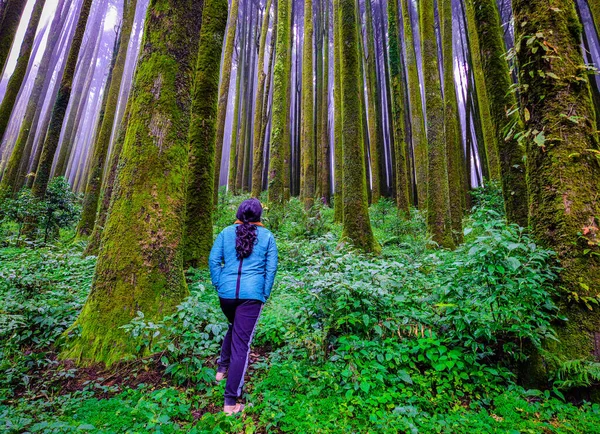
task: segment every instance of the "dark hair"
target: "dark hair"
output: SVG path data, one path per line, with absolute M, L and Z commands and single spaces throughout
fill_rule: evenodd
M 236 229 L 236 246 L 237 258 L 240 260 L 247 257 L 252 253 L 257 237 L 257 226 L 249 223 L 252 222 L 259 222 L 262 214 L 262 207 L 260 201 L 254 198 L 251 198 L 243 201 L 240 205 L 236 214 L 237 219 L 242 222 Z

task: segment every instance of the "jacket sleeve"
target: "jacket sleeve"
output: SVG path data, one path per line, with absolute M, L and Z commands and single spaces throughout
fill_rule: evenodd
M 208 261 L 209 265 L 210 272 L 212 284 L 217 288 L 219 283 L 222 271 L 222 265 L 224 257 L 224 248 L 223 233 L 221 232 L 218 236 L 211 250 Z
M 265 299 L 269 298 L 274 281 L 277 272 L 278 260 L 278 252 L 275 240 L 273 236 L 271 236 L 268 247 L 267 251 L 266 262 L 266 272 L 264 292 Z

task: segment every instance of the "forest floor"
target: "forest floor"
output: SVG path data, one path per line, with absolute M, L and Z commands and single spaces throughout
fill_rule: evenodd
M 477 207 L 465 220 L 465 241 L 455 252 L 436 249 L 428 238 L 423 216 L 415 211 L 408 220 L 398 215 L 392 202 L 382 201 L 370 208 L 372 224 L 383 251 L 379 257 L 363 255 L 339 243 L 341 226 L 333 223 L 333 210 L 319 205 L 306 214 L 298 201 L 293 199 L 283 216 L 267 212 L 265 223 L 276 235 L 281 263 L 273 293 L 265 307 L 255 337 L 245 390 L 246 410 L 237 417 L 226 417 L 222 412 L 224 382 L 214 382 L 215 363 L 226 326 L 206 270 L 191 269 L 186 273 L 191 294 L 179 307 L 177 312 L 156 325 L 138 315 L 124 330 L 139 342 L 140 357 L 122 361 L 108 369 L 100 366 L 77 367 L 71 360 L 59 360 L 57 354 L 67 342 L 59 336 L 74 321 L 89 291 L 96 257 L 81 258 L 85 242 L 73 243 L 67 230 L 54 245 L 32 249 L 12 247 L 9 236 L 0 250 L 0 432 L 89 433 L 349 432 L 472 433 L 600 433 L 600 405 L 587 402 L 585 396 L 563 393 L 567 384 L 558 377 L 545 391 L 523 387 L 515 376 L 524 357 L 522 347 L 551 337 L 556 314 L 551 300 L 556 272 L 552 253 L 536 246 L 521 228 L 503 223 L 499 194 L 494 190 L 477 193 Z M 214 232 L 230 224 L 240 198 L 224 196 L 219 205 Z

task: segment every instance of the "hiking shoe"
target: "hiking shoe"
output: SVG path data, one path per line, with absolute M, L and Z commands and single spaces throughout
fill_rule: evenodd
M 217 382 L 219 382 L 225 378 L 225 372 L 217 372 L 215 377 Z
M 242 412 L 244 408 L 244 404 L 238 404 L 234 405 L 225 405 L 224 408 L 224 413 L 229 416 Z

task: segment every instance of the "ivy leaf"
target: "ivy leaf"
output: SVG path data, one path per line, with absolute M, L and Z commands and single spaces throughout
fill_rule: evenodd
M 538 133 L 534 139 L 534 141 L 538 146 L 543 147 L 545 144 L 546 139 L 544 134 L 542 130 L 541 132 Z

